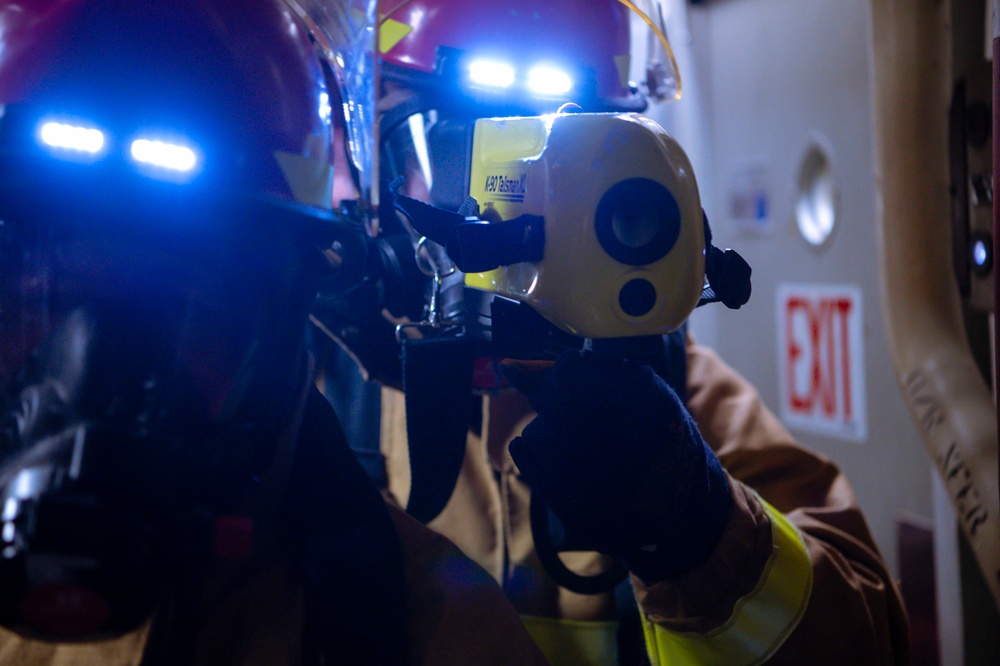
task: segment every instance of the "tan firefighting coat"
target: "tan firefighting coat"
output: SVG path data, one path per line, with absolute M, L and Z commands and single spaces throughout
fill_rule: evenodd
M 762 402 L 756 390 L 712 352 L 688 339 L 687 404 L 704 437 L 731 476 L 734 504 L 721 542 L 706 562 L 679 578 L 647 587 L 633 576 L 632 581 L 641 611 L 648 655 L 654 664 L 753 664 L 762 662 L 792 664 L 907 664 L 907 622 L 900 595 L 875 544 L 849 483 L 832 461 L 799 445 Z M 470 433 L 459 484 L 444 511 L 431 524 L 499 580 L 533 636 L 553 664 L 615 664 L 615 612 L 613 595 L 581 596 L 557 587 L 541 568 L 533 547 L 528 514 L 529 488 L 519 479 L 506 445 L 533 416 L 523 396 L 514 392 L 484 400 L 482 436 Z M 399 393 L 386 389 L 383 394 L 383 446 L 393 496 L 405 502 L 409 481 L 403 402 Z M 568 553 L 563 558 L 578 573 L 595 573 L 607 567 L 606 559 L 595 553 Z

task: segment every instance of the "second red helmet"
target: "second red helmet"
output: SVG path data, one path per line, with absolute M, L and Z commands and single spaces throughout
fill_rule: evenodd
M 679 83 L 663 27 L 663 11 L 656 0 L 623 1 L 619 0 L 508 0 L 501 5 L 459 0 L 380 0 L 379 48 L 384 79 L 419 89 L 440 87 L 453 96 L 457 91 L 481 104 L 493 103 L 544 111 L 565 102 L 575 102 L 588 111 L 639 111 L 645 108 L 648 96 L 662 97 L 679 95 Z M 639 75 L 645 84 L 653 70 L 654 85 L 641 86 L 629 81 L 635 70 L 630 59 L 640 36 L 652 45 L 647 58 L 647 72 Z

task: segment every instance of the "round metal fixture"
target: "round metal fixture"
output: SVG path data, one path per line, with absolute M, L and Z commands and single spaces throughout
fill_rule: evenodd
M 795 218 L 799 232 L 808 243 L 814 246 L 819 246 L 826 242 L 834 230 L 836 222 L 835 187 L 830 161 L 824 148 L 814 142 L 807 150 L 800 167 L 798 182 L 798 195 L 795 207 Z

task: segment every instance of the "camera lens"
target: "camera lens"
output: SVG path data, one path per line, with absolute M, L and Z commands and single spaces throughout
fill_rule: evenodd
M 656 302 L 656 289 L 648 280 L 637 278 L 626 283 L 619 292 L 619 305 L 624 313 L 633 317 L 640 317 L 651 311 Z
M 628 265 L 643 265 L 652 263 L 666 256 L 676 243 L 680 230 L 681 214 L 676 200 L 666 187 L 651 179 L 635 178 L 623 181 L 610 188 L 600 200 L 595 216 L 595 230 L 601 247 L 615 260 Z

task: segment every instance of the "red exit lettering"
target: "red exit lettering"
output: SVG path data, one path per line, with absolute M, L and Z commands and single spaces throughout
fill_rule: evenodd
M 851 351 L 847 326 L 852 302 L 845 298 L 824 298 L 814 301 L 794 297 L 789 299 L 786 319 L 788 347 L 788 374 L 789 398 L 793 411 L 811 413 L 818 407 L 828 417 L 834 417 L 840 411 L 846 421 L 851 421 Z M 804 363 L 809 367 L 805 374 L 808 380 L 804 387 L 801 383 L 800 365 Z M 799 332 L 803 327 L 796 327 L 797 319 L 803 322 L 808 335 L 801 339 Z
M 777 291 L 777 319 L 779 375 L 782 420 L 791 427 L 851 441 L 864 442 L 867 436 L 867 413 L 864 365 L 863 318 L 863 294 L 856 285 L 785 283 L 779 285 Z

